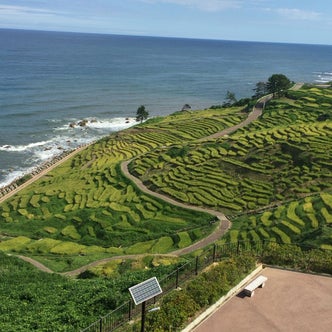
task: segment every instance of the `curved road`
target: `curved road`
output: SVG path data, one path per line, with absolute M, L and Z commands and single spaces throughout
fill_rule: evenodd
M 152 191 L 145 186 L 140 180 L 131 174 L 128 169 L 128 165 L 131 160 L 129 160 L 122 162 L 121 169 L 124 175 L 136 184 L 140 190 L 152 196 L 157 197 L 173 205 L 193 210 L 206 212 L 217 217 L 219 220 L 219 224 L 214 232 L 205 238 L 185 248 L 174 251 L 162 256 L 179 256 L 190 253 L 196 250 L 204 247 L 214 242 L 227 232 L 231 225 L 231 223 L 222 212 L 210 209 L 186 204 L 176 201 L 169 197 Z M 255 120 L 261 115 L 266 103 L 272 99 L 272 95 L 268 95 L 259 99 L 252 111 L 244 121 L 236 125 L 214 134 L 200 139 L 200 141 L 204 140 L 213 139 L 232 133 L 238 129 L 243 127 Z M 124 255 L 114 256 L 98 260 L 72 271 L 62 273 L 63 275 L 74 276 L 79 274 L 94 266 L 114 260 L 119 259 L 128 259 L 141 257 L 145 254 L 138 254 L 136 255 Z M 18 257 L 32 264 L 39 269 L 45 272 L 52 273 L 54 272 L 39 262 L 29 257 L 19 255 Z M 32 179 L 27 183 L 15 190 L 15 193 L 38 178 L 47 173 L 51 169 L 59 165 L 61 161 L 55 164 L 51 167 Z M 78 149 L 62 160 L 62 162 L 66 160 L 82 149 Z M 161 256 L 161 254 L 146 254 L 151 255 Z M 11 196 L 13 192 L 8 195 Z

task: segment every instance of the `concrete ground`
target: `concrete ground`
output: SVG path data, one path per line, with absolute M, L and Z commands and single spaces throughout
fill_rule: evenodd
M 328 332 L 332 331 L 332 278 L 328 277 L 306 274 L 270 268 L 265 268 L 260 274 L 268 278 L 264 288 L 257 288 L 252 298 L 245 296 L 242 291 L 236 295 L 224 304 L 192 331 L 197 332 L 214 332 L 218 331 L 245 332 L 251 331 L 256 332 L 272 332 L 276 331 L 295 332 L 307 332 L 311 331 Z

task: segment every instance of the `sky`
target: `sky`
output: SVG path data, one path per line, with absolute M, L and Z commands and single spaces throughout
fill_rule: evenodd
M 332 45 L 332 0 L 326 0 L 0 0 L 0 28 L 79 32 L 111 34 L 149 36 L 177 37 L 207 39 L 251 41 L 259 41 Z

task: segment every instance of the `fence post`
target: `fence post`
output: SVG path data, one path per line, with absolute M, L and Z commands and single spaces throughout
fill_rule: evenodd
M 175 288 L 177 289 L 179 285 L 179 268 L 177 268 L 176 273 L 176 287 Z
M 102 332 L 103 330 L 103 328 L 102 317 L 100 318 L 99 331 Z
M 195 269 L 195 275 L 199 274 L 198 273 L 198 268 L 199 258 L 200 257 L 196 256 Z
M 128 321 L 132 320 L 131 319 L 132 309 L 132 300 L 130 300 L 129 302 L 129 306 L 128 310 L 129 308 L 128 313 Z
M 141 332 L 144 332 L 145 330 L 145 320 L 146 314 L 145 316 L 146 306 L 146 301 L 142 302 L 142 308 L 141 323 Z
M 213 262 L 215 262 L 216 254 L 216 244 L 214 244 L 213 251 Z
M 237 254 L 239 254 L 240 245 L 240 241 L 238 239 L 237 244 Z

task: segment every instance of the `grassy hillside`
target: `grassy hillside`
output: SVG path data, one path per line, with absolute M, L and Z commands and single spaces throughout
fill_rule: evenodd
M 36 270 L 32 265 L 14 257 L 10 257 L 0 252 L 0 292 L 1 296 L 0 307 L 0 331 L 63 331 L 70 332 L 78 331 L 92 323 L 101 316 L 111 311 L 129 299 L 128 287 L 154 276 L 160 277 L 173 271 L 175 267 L 171 265 L 167 267 L 161 265 L 158 267 L 160 260 L 148 257 L 143 260 L 129 260 L 113 263 L 112 267 L 105 265 L 103 271 L 99 271 L 103 276 L 107 275 L 111 278 L 95 278 L 74 280 L 55 274 L 50 274 Z M 98 270 L 93 272 L 97 274 Z
M 331 201 L 332 177 L 332 90 L 305 87 L 298 91 L 289 91 L 284 98 L 271 101 L 259 120 L 227 137 L 201 142 L 190 142 L 157 149 L 136 158 L 131 165 L 131 169 L 152 189 L 173 197 L 181 201 L 196 205 L 208 206 L 226 213 L 233 218 L 237 215 L 243 215 L 234 221 L 234 229 L 228 236 L 231 240 L 267 238 L 285 242 L 300 241 L 316 241 L 325 247 L 330 247 L 332 243 L 331 233 L 332 217 Z M 256 216 L 263 208 L 272 210 Z M 270 220 L 267 216 L 275 216 Z
M 163 118 L 154 118 L 143 124 L 105 138 L 92 145 L 0 205 L 0 250 L 17 252 L 32 256 L 59 270 L 71 269 L 87 262 L 111 255 L 145 253 L 164 253 L 185 247 L 203 238 L 213 230 L 212 215 L 173 206 L 142 192 L 121 173 L 120 165 L 122 161 L 134 158 L 130 165 L 131 172 L 142 179 L 153 191 L 160 192 L 181 202 L 212 208 L 223 212 L 234 219 L 234 227 L 228 236 L 231 240 L 264 238 L 277 239 L 285 242 L 300 241 L 313 241 L 327 248 L 331 247 L 332 151 L 332 89 L 305 87 L 298 91 L 288 91 L 286 97 L 270 102 L 260 119 L 228 136 L 216 139 L 203 138 L 241 122 L 247 115 L 238 108 L 226 108 L 175 113 Z
M 142 192 L 122 173 L 120 165 L 125 160 L 132 160 L 129 166 L 131 173 L 140 178 L 150 189 L 182 202 L 223 212 L 233 221 L 232 229 L 216 243 L 235 242 L 242 240 L 274 240 L 285 243 L 299 242 L 328 250 L 314 250 L 312 255 L 293 246 L 268 245 L 275 254 L 266 253 L 271 263 L 283 265 L 285 260 L 304 263 L 309 270 L 314 257 L 323 257 L 315 271 L 326 271 L 320 267 L 329 266 L 332 247 L 332 90 L 306 86 L 298 91 L 288 91 L 285 97 L 270 101 L 259 119 L 230 135 L 211 140 L 207 137 L 239 123 L 248 115 L 238 107 L 176 113 L 163 118 L 155 118 L 135 127 L 109 136 L 88 147 L 0 205 L 0 256 L 1 330 L 43 331 L 50 330 L 75 331 L 88 325 L 119 305 L 129 296 L 127 288 L 152 276 L 163 277 L 185 261 L 185 257 L 158 255 L 187 247 L 210 234 L 215 228 L 214 217 L 206 213 L 177 207 Z M 75 280 L 55 274 L 48 274 L 37 270 L 29 264 L 3 253 L 23 254 L 35 258 L 55 271 L 67 271 L 105 257 L 134 254 L 148 254 L 122 257 L 91 267 Z M 200 293 L 205 297 L 207 287 Z M 202 257 L 207 257 L 201 249 Z
M 169 117 L 152 119 L 145 124 L 129 130 L 112 135 L 94 144 L 50 172 L 45 176 L 0 205 L 0 231 L 1 237 L 0 250 L 17 252 L 32 256 L 60 271 L 73 268 L 99 258 L 112 255 L 146 253 L 164 253 L 189 245 L 210 233 L 215 228 L 211 223 L 214 217 L 206 213 L 193 211 L 176 207 L 142 193 L 122 175 L 119 164 L 125 160 L 148 152 L 161 146 L 188 141 L 216 132 L 241 120 L 244 116 L 238 109 L 232 110 L 191 112 L 177 113 Z

